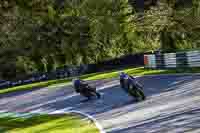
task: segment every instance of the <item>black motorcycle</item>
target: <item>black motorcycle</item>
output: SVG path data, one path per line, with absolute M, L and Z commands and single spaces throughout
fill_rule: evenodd
M 101 94 L 97 92 L 95 87 L 92 87 L 85 83 L 83 84 L 81 84 L 79 88 L 81 89 L 75 91 L 79 93 L 83 96 L 88 98 L 86 99 L 89 100 L 93 97 L 95 96 L 95 97 L 99 99 L 100 97 L 101 99 Z
M 128 80 L 124 79 L 120 79 L 120 84 L 124 91 L 126 92 L 131 96 L 135 97 L 136 98 L 136 102 L 137 101 L 145 100 L 146 98 L 146 97 L 142 89 L 143 89 L 142 86 L 141 86 L 138 84 L 129 83 Z

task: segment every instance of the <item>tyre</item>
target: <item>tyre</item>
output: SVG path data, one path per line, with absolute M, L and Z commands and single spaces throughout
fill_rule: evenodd
M 120 80 L 120 84 L 122 89 L 127 93 L 129 93 L 129 86 L 128 82 L 125 81 L 127 80 Z
M 136 98 L 136 101 L 145 100 L 146 98 L 142 90 L 135 87 L 136 86 L 130 85 L 129 88 L 129 95 L 130 95 Z
M 120 84 L 121 88 L 125 88 L 125 81 L 122 79 L 120 79 Z
M 143 100 L 147 99 L 146 98 L 145 94 L 144 93 L 141 89 L 138 89 L 138 92 L 140 96 L 142 99 Z
M 101 94 L 97 92 L 96 91 L 96 95 L 99 100 L 101 98 Z

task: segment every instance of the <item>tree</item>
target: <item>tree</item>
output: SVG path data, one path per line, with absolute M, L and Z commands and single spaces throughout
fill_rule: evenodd
M 160 37 L 161 48 L 165 51 L 172 51 L 180 49 L 179 45 L 177 45 L 177 42 L 180 42 L 180 39 L 184 41 L 187 38 L 182 38 L 182 36 L 187 36 L 187 34 L 193 32 L 196 26 L 197 28 L 198 26 L 197 22 L 195 25 L 194 21 L 196 17 L 194 16 L 197 16 L 192 13 L 194 11 L 191 11 L 197 9 L 197 7 L 189 6 L 188 5 L 186 9 L 186 5 L 181 5 L 181 2 L 184 3 L 181 1 L 177 1 L 171 0 L 172 1 L 161 0 L 163 1 L 159 1 L 157 5 L 152 7 L 148 10 L 144 11 L 141 18 L 141 15 L 135 15 L 135 19 L 134 23 L 135 23 L 139 32 L 148 32 L 150 33 L 159 35 Z
M 2 49 L 0 51 L 4 56 L 1 60 L 3 64 L 8 64 L 16 67 L 6 67 L 9 65 L 5 65 L 6 71 L 10 71 L 16 78 L 16 72 L 29 74 L 35 72 L 48 72 L 64 65 L 76 65 L 99 62 L 100 61 L 111 58 L 118 57 L 127 53 L 132 53 L 138 51 L 140 51 L 141 47 L 135 43 L 137 35 L 135 32 L 134 26 L 132 23 L 132 9 L 127 0 L 103 0 L 99 1 L 89 0 L 58 0 L 54 1 L 48 0 L 35 0 L 31 1 L 21 0 L 16 0 L 15 2 L 7 0 L 8 1 L 3 1 L 0 16 L 6 17 L 6 21 L 2 21 L 0 27 L 0 45 Z M 4 78 L 9 78 L 12 76 L 5 76 L 9 74 L 3 74 Z M 11 61 L 7 62 L 8 57 Z

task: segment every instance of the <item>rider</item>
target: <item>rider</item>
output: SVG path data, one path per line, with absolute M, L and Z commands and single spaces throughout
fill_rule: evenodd
M 88 91 L 92 91 L 96 94 L 98 98 L 100 98 L 100 94 L 96 92 L 96 89 L 93 89 L 90 87 L 88 85 L 85 81 L 78 78 L 74 78 L 76 79 L 73 79 L 73 85 L 75 89 L 76 92 L 79 93 L 84 93 Z
M 125 84 L 125 79 L 128 79 L 128 74 L 124 73 L 126 72 L 121 72 L 119 73 L 120 77 L 119 75 L 120 79 L 120 84 L 122 88 L 126 88 L 125 86 L 126 82 Z
M 128 82 L 128 84 L 131 84 L 142 88 L 142 85 L 140 84 L 136 81 L 136 77 L 129 75 L 124 72 L 120 72 L 119 76 L 120 74 L 120 82 L 124 81 L 125 80 L 129 81 Z M 123 85 L 122 88 L 124 87 Z
M 73 81 L 73 85 L 77 93 L 82 92 L 84 88 L 83 86 L 88 84 L 84 82 L 86 81 L 84 81 L 78 78 L 74 78 L 76 79 L 73 79 L 72 83 Z

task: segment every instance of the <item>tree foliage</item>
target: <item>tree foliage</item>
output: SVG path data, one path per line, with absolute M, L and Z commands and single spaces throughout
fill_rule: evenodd
M 200 2 L 197 0 L 193 0 L 193 6 L 187 8 L 183 8 L 180 3 L 174 2 L 169 2 L 166 0 L 156 1 L 154 0 L 150 2 L 145 1 L 143 10 L 139 10 L 141 3 L 136 2 L 130 4 L 128 0 L 102 0 L 98 1 L 90 0 L 34 0 L 30 1 L 26 0 L 2 0 L 0 3 L 0 61 L 0 77 L 10 79 L 14 79 L 21 75 L 37 72 L 49 72 L 64 65 L 76 65 L 94 63 L 132 53 L 154 50 L 160 47 L 167 51 L 189 48 L 197 48 L 199 44 L 199 17 Z

